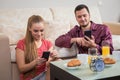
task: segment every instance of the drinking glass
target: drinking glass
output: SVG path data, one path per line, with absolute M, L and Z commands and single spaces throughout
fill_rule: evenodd
M 108 57 L 110 56 L 110 52 L 109 41 L 102 41 L 102 56 L 103 58 Z
M 96 58 L 98 54 L 97 53 L 97 48 L 89 48 L 88 51 L 88 64 L 90 64 L 91 60 L 91 58 Z
M 77 54 L 77 58 L 81 61 L 82 64 L 87 64 L 88 60 L 88 55 L 86 54 Z

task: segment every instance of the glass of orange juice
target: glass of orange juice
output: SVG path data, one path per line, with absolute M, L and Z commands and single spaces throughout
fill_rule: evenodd
M 88 51 L 88 64 L 92 63 L 91 62 L 91 58 L 96 58 L 97 56 L 97 48 L 89 48 Z
M 109 57 L 110 53 L 110 47 L 108 46 L 102 46 L 102 57 Z
M 109 42 L 107 41 L 102 41 L 102 57 L 104 58 L 105 57 L 109 57 L 110 53 L 110 51 Z

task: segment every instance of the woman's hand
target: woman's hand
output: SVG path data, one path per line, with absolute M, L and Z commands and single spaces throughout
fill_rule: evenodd
M 58 52 L 55 50 L 50 50 L 50 54 L 49 59 L 46 64 L 47 64 L 47 67 L 49 67 L 49 63 L 52 61 L 58 60 L 62 60 L 58 58 Z
M 50 53 L 51 51 L 50 56 L 50 57 L 52 60 L 56 60 L 54 59 L 58 58 L 58 52 L 55 50 L 51 50 Z
M 46 59 L 38 57 L 34 60 L 36 60 L 36 64 L 39 65 L 43 64 L 42 63 L 46 62 Z

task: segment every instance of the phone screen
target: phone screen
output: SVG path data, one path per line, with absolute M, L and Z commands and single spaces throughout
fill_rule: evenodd
M 84 35 L 90 38 L 91 38 L 91 30 L 86 30 L 88 31 L 84 31 Z M 87 40 L 86 37 L 85 39 Z
M 44 59 L 48 60 L 50 53 L 50 51 L 44 51 L 42 57 L 42 58 L 46 58 Z

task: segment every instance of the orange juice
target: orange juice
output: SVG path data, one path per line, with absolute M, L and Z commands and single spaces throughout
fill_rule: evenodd
M 91 62 L 92 57 L 93 58 L 96 58 L 97 56 L 97 48 L 89 48 L 88 51 L 88 64 L 92 63 Z
M 108 46 L 103 46 L 102 49 L 102 56 L 104 57 L 108 57 L 110 54 L 110 47 Z
M 88 64 L 90 64 L 91 60 L 91 56 L 89 54 L 88 56 Z
M 97 58 L 98 56 L 97 55 L 93 56 L 94 55 L 88 55 L 88 64 L 92 63 L 91 62 L 92 57 L 93 58 Z

